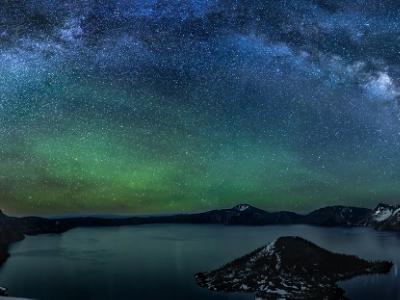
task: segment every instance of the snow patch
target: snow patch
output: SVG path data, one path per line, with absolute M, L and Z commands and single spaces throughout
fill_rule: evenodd
M 393 210 L 389 208 L 380 207 L 375 211 L 373 215 L 373 219 L 378 222 L 382 222 L 386 220 L 392 216 L 393 214 Z
M 247 210 L 250 206 L 246 204 L 240 204 L 236 206 L 235 209 L 239 211 L 243 211 Z
M 274 253 L 275 252 L 275 248 L 276 240 L 273 241 L 269 244 L 263 248 L 262 249 L 259 253 L 261 255 L 270 255 Z

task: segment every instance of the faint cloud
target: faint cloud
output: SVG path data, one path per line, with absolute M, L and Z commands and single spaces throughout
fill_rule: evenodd
M 393 100 L 400 96 L 400 88 L 396 84 L 390 75 L 386 72 L 378 72 L 378 74 L 371 76 L 368 81 L 364 86 L 365 89 L 370 96 L 375 99 L 389 100 Z

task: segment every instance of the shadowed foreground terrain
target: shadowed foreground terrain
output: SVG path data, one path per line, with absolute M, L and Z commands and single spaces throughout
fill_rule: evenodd
M 339 281 L 350 279 L 358 275 L 380 273 L 386 273 L 390 271 L 392 263 L 387 261 L 369 262 L 352 255 L 336 254 L 321 248 L 314 244 L 299 237 L 281 237 L 267 246 L 258 249 L 212 272 L 199 273 L 195 275 L 197 283 L 202 287 L 217 291 L 234 292 L 247 292 L 256 294 L 256 299 L 262 300 L 283 299 L 313 299 L 317 300 L 324 299 L 347 299 L 344 295 L 344 291 L 335 284 Z

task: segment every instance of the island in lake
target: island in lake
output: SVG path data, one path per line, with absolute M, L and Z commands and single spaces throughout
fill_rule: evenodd
M 211 272 L 199 273 L 194 276 L 200 286 L 216 291 L 233 292 L 244 292 L 255 293 L 258 300 L 292 299 L 317 300 L 323 299 L 330 300 L 340 300 L 349 299 L 344 296 L 344 291 L 336 285 L 336 282 L 353 278 L 358 275 L 389 272 L 392 266 L 392 262 L 386 261 L 370 262 L 352 255 L 336 254 L 321 248 L 314 244 L 300 237 L 281 237 L 275 241 L 227 264 L 221 268 Z

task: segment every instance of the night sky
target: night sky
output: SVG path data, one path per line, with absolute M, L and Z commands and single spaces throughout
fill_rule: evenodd
M 308 210 L 326 205 L 341 204 L 371 207 L 382 201 L 390 203 L 400 199 L 400 2 L 396 0 L 252 0 L 84 0 L 80 1 L 18 0 L 1 0 L 0 6 L 0 207 L 8 212 L 19 214 L 114 213 L 156 213 L 203 210 L 230 206 L 244 202 L 269 210 Z

